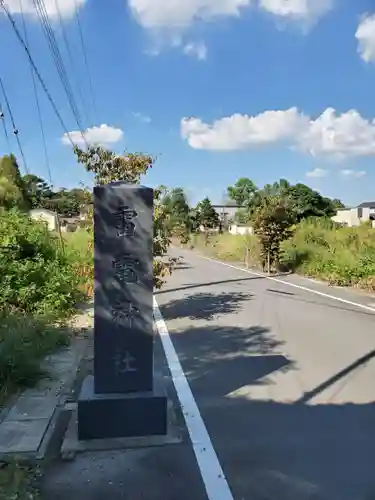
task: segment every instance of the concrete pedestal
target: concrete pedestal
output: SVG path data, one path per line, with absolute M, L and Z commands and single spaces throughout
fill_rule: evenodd
M 78 439 L 83 440 L 142 436 L 167 435 L 167 398 L 161 381 L 154 377 L 154 387 L 152 391 L 121 394 L 95 394 L 94 389 L 94 376 L 87 376 L 83 383 L 78 401 Z

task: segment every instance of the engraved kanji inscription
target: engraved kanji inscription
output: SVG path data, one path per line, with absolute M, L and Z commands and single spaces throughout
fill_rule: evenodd
M 114 214 L 115 222 L 115 226 L 117 230 L 117 236 L 123 236 L 130 237 L 134 236 L 136 227 L 132 219 L 138 216 L 136 211 L 127 206 L 123 206 Z
M 116 258 L 113 262 L 113 266 L 117 279 L 123 284 L 135 284 L 139 283 L 137 268 L 140 263 L 138 259 L 135 259 L 131 256 L 126 254 Z
M 114 301 L 112 308 L 112 319 L 116 324 L 126 326 L 130 328 L 134 327 L 134 321 L 140 317 L 140 309 L 130 302 L 125 300 L 121 300 L 118 296 Z
M 131 373 L 137 372 L 136 363 L 136 359 L 131 355 L 129 351 L 125 351 L 117 350 L 114 357 L 115 368 L 117 376 L 126 374 Z

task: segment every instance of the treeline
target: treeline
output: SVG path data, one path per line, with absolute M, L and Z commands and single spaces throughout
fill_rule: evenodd
M 234 185 L 227 187 L 227 203 L 234 205 L 237 209 L 232 221 L 244 224 L 253 224 L 256 210 L 265 205 L 283 205 L 286 211 L 285 215 L 287 219 L 297 223 L 304 219 L 311 217 L 333 217 L 339 208 L 344 208 L 344 204 L 338 199 L 323 197 L 320 193 L 301 183 L 291 184 L 286 179 L 281 179 L 273 184 L 267 184 L 260 189 L 250 178 L 239 178 Z M 172 233 L 187 232 L 197 232 L 202 225 L 207 229 L 220 227 L 220 219 L 209 198 L 205 198 L 194 207 L 189 206 L 187 198 L 182 188 L 176 188 L 169 190 L 163 186 L 163 202 L 169 215 L 168 227 Z
M 250 178 L 239 178 L 235 184 L 227 188 L 227 198 L 237 209 L 233 218 L 233 222 L 247 224 L 252 227 L 259 242 L 261 265 L 265 266 L 267 262 L 276 268 L 280 260 L 280 246 L 282 242 L 290 237 L 292 233 L 291 228 L 305 219 L 318 217 L 329 218 L 336 214 L 337 209 L 345 207 L 340 200 L 324 197 L 320 193 L 301 183 L 293 185 L 283 178 L 273 184 L 268 184 L 259 189 Z M 168 221 L 167 228 L 171 235 L 179 237 L 182 243 L 187 243 L 190 239 L 190 235 L 199 231 L 201 225 L 206 229 L 218 228 L 222 232 L 221 222 L 209 199 L 205 198 L 194 207 L 190 207 L 183 189 L 177 188 L 170 190 L 165 189 L 163 200 L 168 214 Z
M 258 188 L 250 178 L 240 178 L 234 185 L 227 188 L 228 198 L 236 203 L 240 207 L 236 214 L 235 221 L 245 223 L 250 221 L 255 212 L 265 201 L 277 198 L 284 201 L 296 222 L 309 217 L 331 217 L 336 214 L 337 210 L 344 207 L 343 203 L 338 199 L 332 199 L 322 196 L 319 192 L 312 189 L 303 183 L 291 184 L 285 179 L 281 179 L 273 184 L 267 184 L 262 188 Z
M 55 189 L 45 180 L 33 174 L 27 174 L 22 176 L 16 159 L 14 155 L 0 157 L 0 206 L 6 209 L 17 208 L 23 211 L 27 211 L 31 209 L 42 208 L 55 211 L 60 215 L 64 217 L 71 217 L 79 215 L 82 206 L 92 201 L 91 193 L 85 187 L 70 189 Z
M 220 223 L 219 216 L 213 207 L 209 198 L 205 198 L 194 207 L 190 207 L 185 193 L 182 188 L 167 189 L 165 186 L 160 187 L 162 193 L 161 198 L 161 203 L 166 214 L 166 219 L 165 228 L 169 234 L 186 239 L 190 233 L 199 231 L 200 226 L 210 229 L 217 227 Z

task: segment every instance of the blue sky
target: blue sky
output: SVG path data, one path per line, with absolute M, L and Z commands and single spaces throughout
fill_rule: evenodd
M 80 111 L 87 140 L 101 143 L 114 150 L 144 151 L 158 156 L 157 163 L 145 180 L 148 185 L 183 186 L 193 203 L 208 195 L 215 203 L 220 202 L 227 186 L 241 176 L 251 177 L 259 186 L 283 177 L 293 182 L 304 182 L 328 196 L 341 198 L 348 205 L 375 198 L 375 0 L 168 0 L 57 0 L 73 53 L 73 68 L 67 55 L 54 0 L 44 0 Z M 7 19 L 0 15 L 0 75 L 3 79 L 30 170 L 43 177 L 48 177 L 28 60 Z M 31 0 L 22 0 L 31 52 L 73 140 L 79 140 L 78 127 L 69 106 Z M 64 132 L 42 90 L 38 85 L 53 182 L 56 186 L 72 187 L 81 182 L 91 184 L 91 177 L 77 164 L 69 146 L 62 139 Z M 94 113 L 80 42 L 75 6 L 79 9 L 97 109 Z M 5 0 L 22 34 L 21 0 Z M 8 146 L 0 128 L 0 153 L 8 153 Z M 11 129 L 9 117 L 4 108 L 6 125 Z M 79 88 L 84 97 L 84 105 L 80 99 Z M 18 152 L 11 137 L 13 151 Z M 6 107 L 0 93 L 0 103 Z

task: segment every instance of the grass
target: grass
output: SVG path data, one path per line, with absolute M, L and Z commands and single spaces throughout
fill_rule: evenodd
M 41 366 L 41 362 L 49 354 L 60 348 L 69 344 L 70 338 L 68 330 L 61 325 L 53 324 L 51 318 L 41 317 L 34 317 L 18 313 L 8 314 L 3 313 L 0 317 L 0 403 L 1 407 L 12 394 L 23 388 L 33 386 L 41 378 L 46 375 Z
M 281 261 L 283 268 L 339 286 L 350 286 L 367 290 L 375 291 L 375 230 L 367 225 L 352 228 L 335 226 L 330 220 L 324 219 L 304 220 L 295 227 L 291 238 L 282 243 L 281 250 Z M 221 235 L 213 233 L 207 237 L 203 235 L 191 235 L 190 247 L 219 260 L 242 263 L 246 262 L 246 248 L 248 248 L 248 262 L 251 267 L 258 267 L 260 263 L 259 245 L 256 236 L 242 236 L 225 233 Z
M 327 222 L 316 220 L 305 220 L 297 226 L 292 237 L 282 244 L 282 260 L 285 265 L 299 273 L 326 281 L 333 285 L 344 286 L 350 286 L 375 291 L 375 229 L 365 224 L 359 227 L 350 227 L 335 228 Z
M 85 230 L 79 230 L 72 233 L 64 233 L 65 247 L 65 251 L 69 259 L 73 262 L 81 282 L 80 289 L 85 295 L 91 297 L 93 293 L 93 238 L 92 234 Z
M 44 226 L 30 220 L 22 213 L 1 211 L 0 216 L 0 269 L 2 276 L 0 283 L 0 408 L 9 402 L 10 397 L 24 388 L 34 386 L 38 380 L 48 375 L 43 368 L 42 362 L 46 356 L 69 344 L 70 335 L 65 321 L 76 311 L 76 304 L 92 293 L 93 275 L 92 236 L 84 230 L 64 235 L 64 244 L 62 250 L 60 239 L 53 234 L 45 231 Z M 0 465 L 0 500 L 36 500 L 40 497 L 32 484 L 37 470 L 15 462 Z
M 244 263 L 246 259 L 246 253 L 249 264 L 253 266 L 258 266 L 260 262 L 259 246 L 257 238 L 249 235 L 245 236 L 237 235 L 232 235 L 228 233 L 220 234 L 212 234 L 207 237 L 201 234 L 192 236 L 190 244 L 190 247 L 199 251 L 207 255 L 224 261 L 228 261 L 240 263 Z
M 39 468 L 22 464 L 16 461 L 10 461 L 12 462 L 0 464 L 0 500 L 40 500 L 40 496 L 38 484 L 38 478 L 40 474 Z

